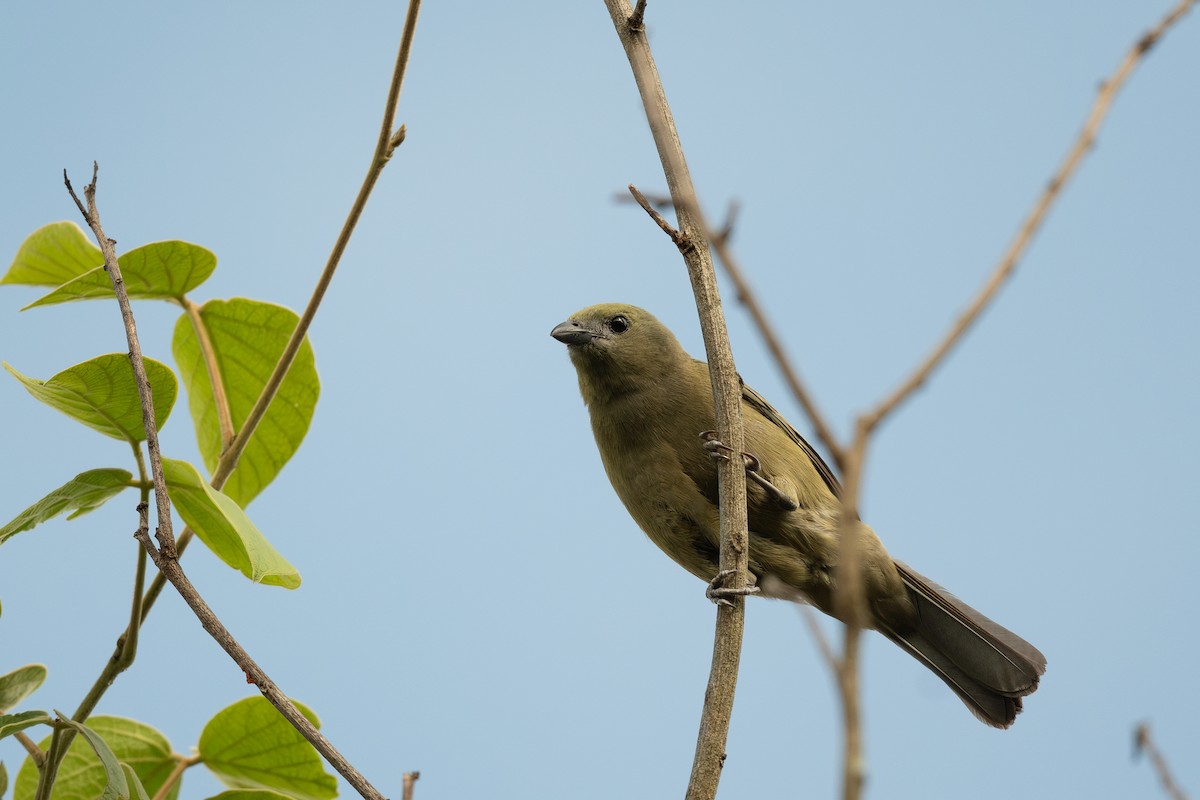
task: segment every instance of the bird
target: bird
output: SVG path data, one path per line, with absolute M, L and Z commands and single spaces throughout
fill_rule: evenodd
M 719 512 L 717 459 L 732 456 L 712 431 L 716 426 L 708 364 L 691 357 L 667 327 L 644 309 L 629 304 L 607 303 L 584 308 L 553 328 L 550 335 L 567 346 L 607 477 L 632 518 L 654 544 L 690 573 L 711 584 L 709 598 L 722 600 L 719 577 Z M 731 591 L 809 604 L 840 619 L 833 597 L 838 575 L 841 486 L 817 451 L 760 394 L 741 382 L 741 409 L 745 433 L 750 587 Z M 872 528 L 856 519 L 868 627 L 882 634 L 939 676 L 980 720 L 995 728 L 1009 728 L 1022 708 L 1022 698 L 1036 691 L 1047 660 L 1039 650 L 890 555 Z

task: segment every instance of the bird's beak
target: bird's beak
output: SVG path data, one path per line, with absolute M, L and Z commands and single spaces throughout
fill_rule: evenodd
M 570 346 L 588 344 L 601 335 L 599 331 L 591 328 L 584 324 L 574 320 L 567 320 L 555 326 L 551 332 L 551 336 L 561 342 Z

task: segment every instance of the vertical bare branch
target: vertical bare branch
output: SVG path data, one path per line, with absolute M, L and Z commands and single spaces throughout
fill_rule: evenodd
M 698 204 L 675 125 L 647 41 L 642 20 L 634 17 L 627 0 L 605 0 L 617 33 L 631 65 L 676 211 L 680 237 L 675 241 L 686 263 L 696 300 L 713 388 L 718 435 L 736 456 L 719 466 L 720 506 L 720 571 L 729 571 L 733 588 L 747 584 L 747 557 L 748 553 L 745 475 L 738 454 L 744 450 L 740 384 L 731 353 L 711 257 L 696 211 Z M 744 598 L 736 597 L 728 604 L 718 604 L 712 666 L 702 713 L 696 753 L 687 794 L 688 799 L 714 798 L 719 781 L 738 674 L 744 616 Z
M 415 783 L 420 777 L 420 771 L 404 772 L 402 778 L 402 800 L 413 800 L 414 794 Z
M 177 555 L 158 439 L 152 392 L 146 373 L 135 322 L 115 251 L 115 241 L 107 237 L 102 228 L 95 200 L 98 164 L 94 162 L 92 181 L 83 189 L 87 204 L 86 210 L 77 196 L 64 169 L 64 184 L 96 238 L 104 257 L 105 266 L 115 291 L 127 338 L 130 359 L 138 389 L 155 492 L 157 529 L 156 536 L 165 557 L 174 559 Z

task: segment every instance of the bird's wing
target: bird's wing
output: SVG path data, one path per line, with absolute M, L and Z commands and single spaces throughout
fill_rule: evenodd
M 742 381 L 742 400 L 756 410 L 765 418 L 785 433 L 802 449 L 818 472 L 825 484 L 835 497 L 841 498 L 841 488 L 837 478 L 815 449 L 759 394 Z

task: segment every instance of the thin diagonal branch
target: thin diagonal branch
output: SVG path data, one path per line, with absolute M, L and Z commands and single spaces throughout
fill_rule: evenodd
M 222 454 L 211 482 L 216 489 L 222 487 L 235 468 L 245 447 L 252 436 L 283 381 L 295 358 L 336 271 L 342 256 L 380 174 L 405 136 L 405 127 L 392 131 L 422 0 L 410 0 L 377 144 L 363 182 L 315 287 L 313 293 L 263 390 L 234 439 Z
M 825 418 L 818 408 L 814 399 L 801 380 L 751 288 L 737 259 L 728 243 L 732 222 L 726 225 L 723 230 L 714 232 L 700 209 L 697 209 L 697 217 L 701 221 L 706 236 L 735 286 L 737 299 L 745 306 L 782 373 L 790 389 L 810 420 L 815 434 L 822 443 L 840 472 L 845 472 L 845 454 Z
M 699 207 L 675 124 L 646 38 L 643 20 L 634 14 L 626 0 L 605 0 L 617 34 L 629 59 L 676 211 L 679 239 L 673 238 L 686 264 L 700 320 L 712 384 L 718 436 L 736 454 L 744 451 L 740 380 L 736 372 L 722 310 L 711 254 L 695 211 Z M 695 758 L 687 792 L 689 800 L 715 797 L 725 756 L 725 747 L 738 674 L 744 619 L 744 597 L 735 597 L 730 604 L 718 604 L 712 665 L 703 708 Z M 745 472 L 737 456 L 719 465 L 720 533 L 720 571 L 731 573 L 731 589 L 748 585 L 747 559 L 748 547 Z
M 1090 112 L 1073 145 L 1037 200 L 989 278 L 974 299 L 960 315 L 946 335 L 911 375 L 876 407 L 863 417 L 869 429 L 874 429 L 881 421 L 919 388 L 976 321 L 1014 271 L 1018 263 L 1052 206 L 1086 154 L 1091 150 L 1100 127 L 1106 117 L 1117 94 L 1135 68 L 1163 35 L 1191 9 L 1197 0 L 1181 0 L 1158 24 L 1135 42 L 1111 76 L 1102 83 Z
M 238 643 L 216 616 L 191 583 L 177 560 L 164 557 L 153 545 L 146 528 L 142 527 L 135 534 L 156 565 L 192 610 L 205 630 L 219 644 L 246 675 L 248 681 L 254 683 L 266 698 L 358 792 L 365 800 L 384 800 L 384 796 L 375 789 L 316 728 L 299 710 Z
M 1148 756 L 1162 785 L 1164 790 L 1172 800 L 1187 800 L 1187 796 L 1175 781 L 1166 760 L 1156 746 L 1151 738 L 1149 724 L 1141 723 L 1135 728 L 1135 755 L 1144 753 Z

